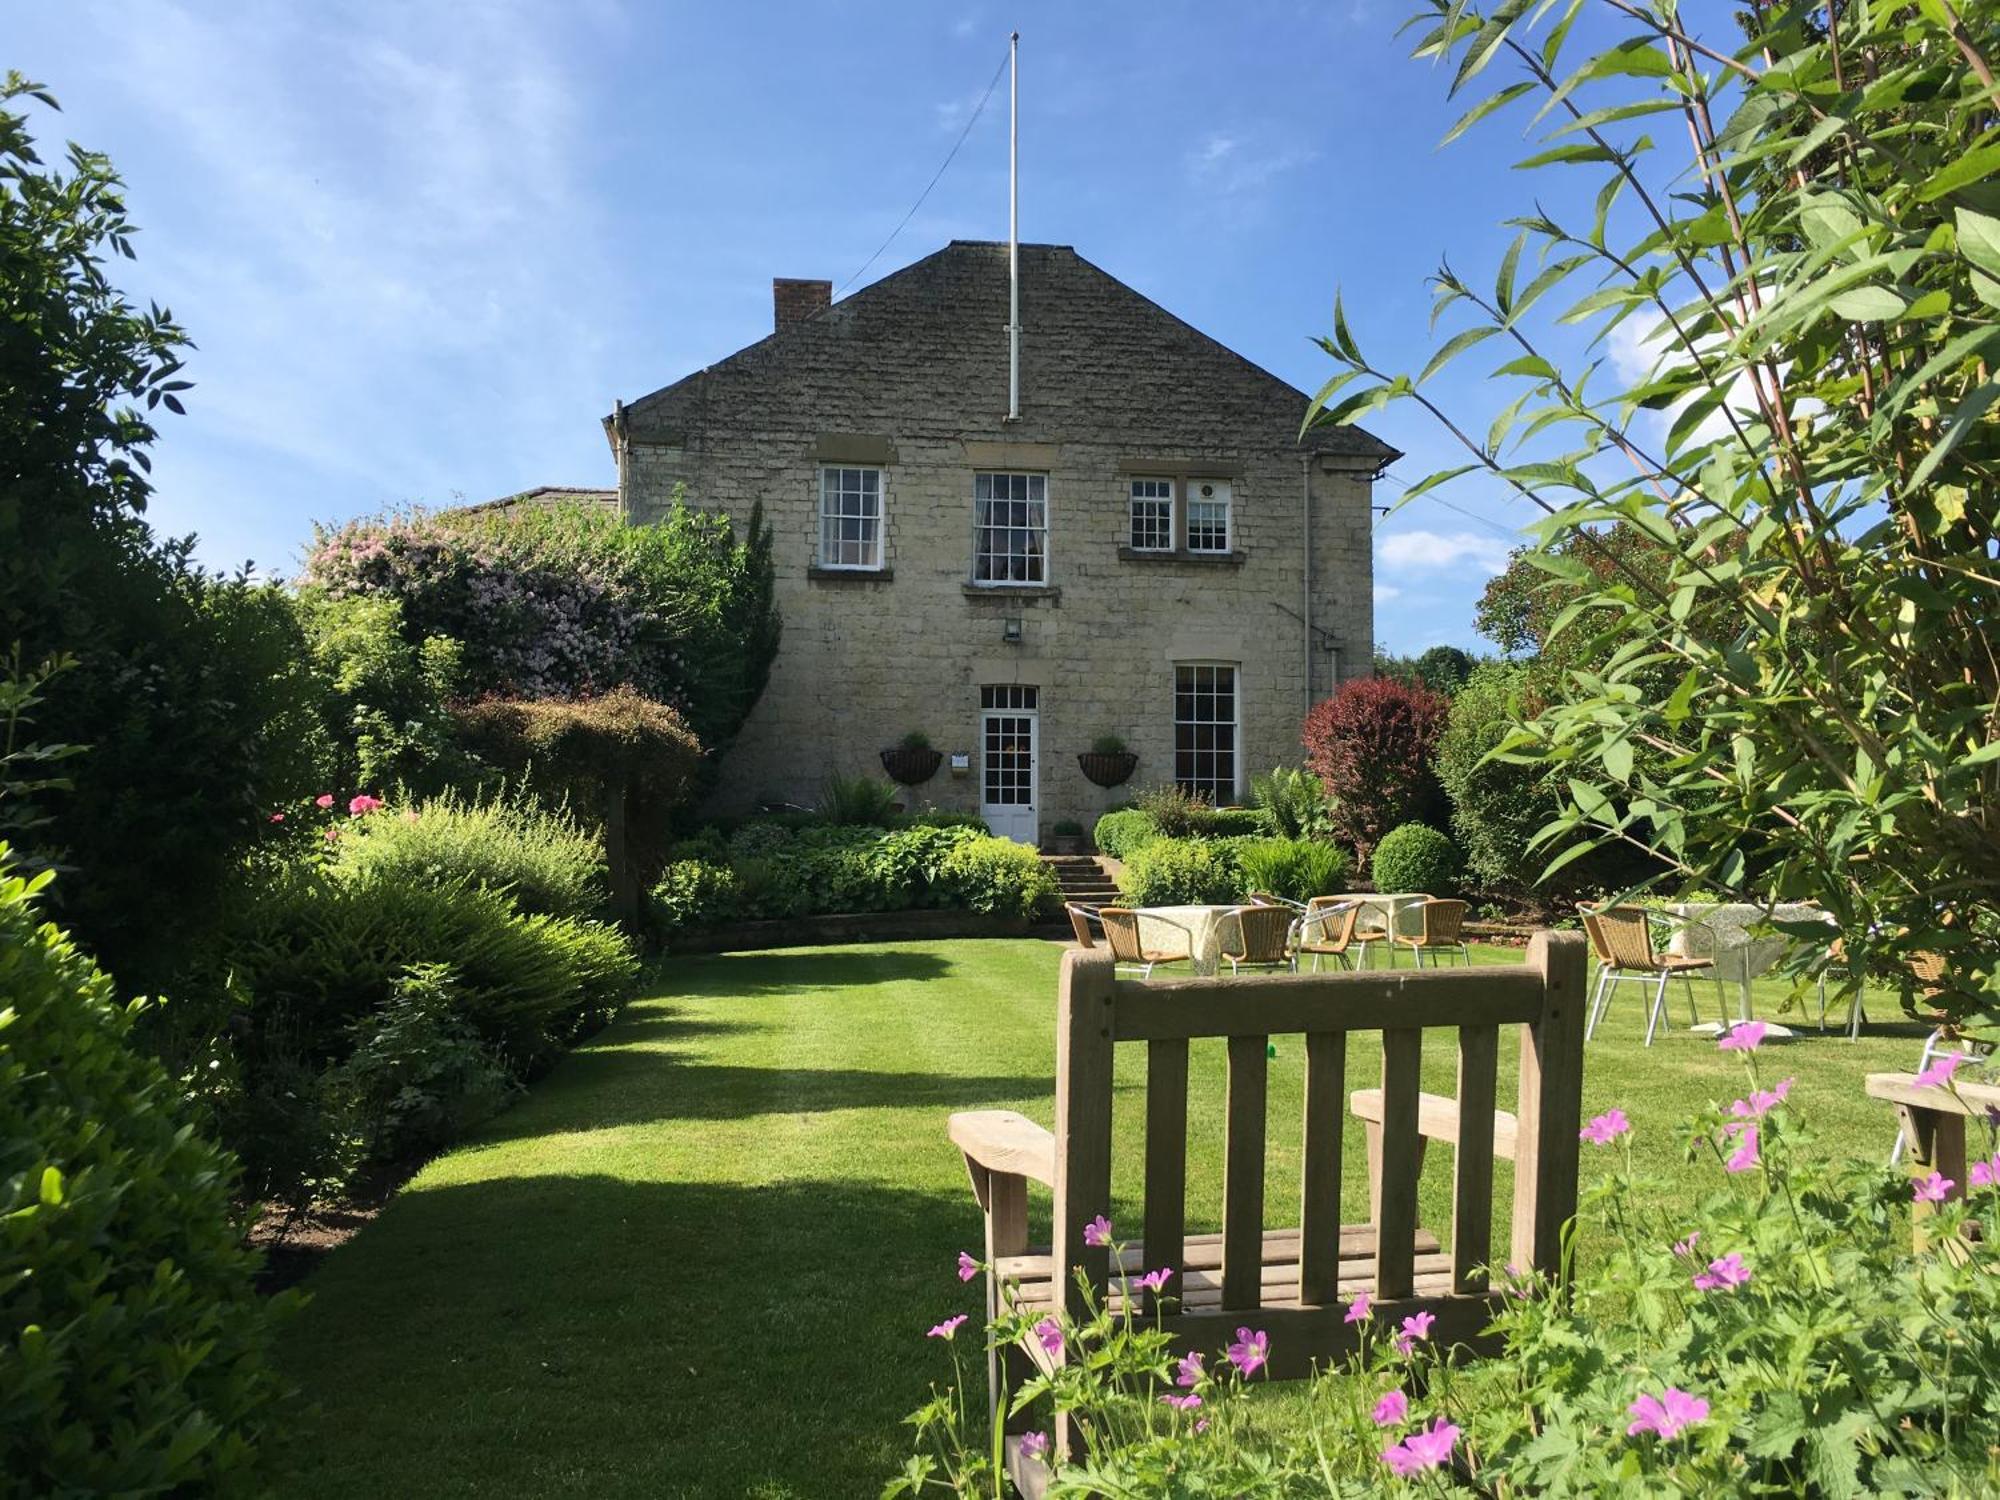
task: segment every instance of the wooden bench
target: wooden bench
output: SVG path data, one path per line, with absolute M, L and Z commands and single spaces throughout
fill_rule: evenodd
M 1925 1176 L 1934 1171 L 1953 1182 L 1946 1199 L 1963 1198 L 1967 1186 L 1966 1121 L 1975 1114 L 1984 1119 L 1989 1109 L 2000 1109 L 2000 1086 L 1955 1080 L 1955 1088 L 1916 1084 L 1914 1073 L 1872 1073 L 1865 1078 L 1866 1094 L 1896 1105 L 1906 1153 L 1916 1175 Z M 1937 1204 L 1920 1199 L 1913 1204 L 1913 1231 L 1917 1248 L 1923 1249 L 1927 1238 L 1927 1220 L 1937 1212 Z
M 988 1311 L 1064 1308 L 1081 1319 L 1085 1301 L 1070 1272 L 1079 1267 L 1099 1297 L 1118 1307 L 1110 1249 L 1085 1244 L 1085 1226 L 1111 1211 L 1113 1067 L 1120 1044 L 1145 1044 L 1142 1233 L 1120 1225 L 1124 1271 L 1174 1270 L 1158 1309 L 1179 1350 L 1218 1358 L 1243 1323 L 1269 1332 L 1269 1376 L 1299 1379 L 1354 1349 L 1356 1330 L 1344 1321 L 1346 1303 L 1366 1289 L 1383 1321 L 1426 1310 L 1436 1316 L 1433 1338 L 1480 1345 L 1495 1299 L 1483 1267 L 1493 1258 L 1494 1159 L 1516 1162 L 1509 1259 L 1520 1268 L 1555 1273 L 1576 1197 L 1586 951 L 1581 933 L 1537 933 L 1524 966 L 1144 981 L 1116 978 L 1108 951 L 1073 949 L 1064 954 L 1057 1009 L 1057 1066 L 1054 1132 L 1010 1111 L 960 1112 L 948 1121 L 984 1215 Z M 1189 1040 L 1227 1039 L 1222 1231 L 1190 1235 L 1186 1226 Z M 1303 1172 L 1294 1228 L 1267 1228 L 1265 1200 L 1267 1045 L 1271 1035 L 1304 1034 Z M 1427 1135 L 1454 1145 L 1450 1247 L 1417 1225 L 1417 1175 Z M 1372 1204 L 1368 1223 L 1342 1223 L 1343 1124 L 1349 1102 L 1371 1133 Z M 1424 1032 L 1453 1032 L 1458 1068 L 1457 1100 L 1422 1094 L 1419 1084 Z M 988 1359 L 993 1401 L 1003 1402 L 1031 1367 L 1061 1361 L 1032 1340 Z M 1345 1098 L 1347 1038 L 1377 1032 L 1383 1045 L 1380 1086 Z M 1520 1026 L 1517 1117 L 1495 1111 L 1501 1027 Z M 1031 1247 L 1027 1183 L 1043 1183 L 1053 1194 L 1050 1243 Z M 1041 1474 L 1018 1457 L 1026 1415 L 1006 1417 L 1011 1468 L 1025 1493 L 1039 1493 Z M 1057 1414 L 1056 1442 L 1074 1452 L 1070 1416 Z

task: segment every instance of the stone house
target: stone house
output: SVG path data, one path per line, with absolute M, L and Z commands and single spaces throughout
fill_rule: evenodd
M 1032 843 L 1069 818 L 1085 823 L 1143 787 L 1173 780 L 1221 805 L 1241 799 L 1253 771 L 1300 762 L 1299 722 L 1315 697 L 1372 667 L 1371 488 L 1396 451 L 1357 428 L 1300 429 L 1308 397 L 1185 323 L 1062 245 L 1020 246 L 1020 416 L 1008 419 L 1008 245 L 958 241 L 834 304 L 828 281 L 774 281 L 774 332 L 722 361 L 617 409 L 606 420 L 622 513 L 638 522 L 658 516 L 675 498 L 741 518 L 760 500 L 774 533 L 783 641 L 767 690 L 725 761 L 713 809 L 733 812 L 771 801 L 813 805 L 828 774 L 881 773 L 880 752 L 918 731 L 946 758 L 908 803 L 978 811 L 995 831 Z M 1139 761 L 1130 783 L 1108 790 L 1085 779 L 1078 757 L 1102 736 L 1118 736 Z

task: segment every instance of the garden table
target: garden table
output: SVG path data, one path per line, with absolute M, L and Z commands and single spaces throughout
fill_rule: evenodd
M 1337 895 L 1331 899 L 1343 904 L 1352 903 L 1362 908 L 1357 919 L 1357 927 L 1379 927 L 1393 936 L 1416 936 L 1421 930 L 1421 917 L 1417 909 L 1432 897 L 1425 893 L 1397 893 L 1351 892 Z M 1393 942 L 1390 948 L 1390 967 L 1394 965 Z
M 1767 920 L 1791 922 L 1819 921 L 1827 924 L 1829 945 L 1837 934 L 1829 915 L 1810 904 L 1788 903 L 1769 908 L 1750 903 L 1681 903 L 1665 908 L 1676 925 L 1667 950 L 1677 956 L 1711 957 L 1714 961 L 1713 976 L 1719 984 L 1729 980 L 1738 984 L 1740 1021 L 1752 1020 L 1751 980 L 1770 969 L 1796 940 L 1782 933 L 1754 936 L 1748 929 Z M 1785 1040 L 1793 1035 L 1789 1028 L 1772 1024 L 1766 1036 Z M 1700 1023 L 1692 1030 L 1714 1034 L 1722 1030 L 1721 1023 Z
M 1210 977 L 1219 971 L 1221 954 L 1227 940 L 1240 940 L 1240 928 L 1233 918 L 1237 905 L 1188 904 L 1137 908 L 1142 947 L 1149 951 L 1189 951 L 1193 973 Z

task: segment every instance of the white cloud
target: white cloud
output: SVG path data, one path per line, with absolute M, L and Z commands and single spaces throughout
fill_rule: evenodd
M 1377 583 L 1373 587 L 1373 600 L 1375 604 L 1380 605 L 1401 597 L 1403 590 L 1395 586 Z
M 1685 366 L 1689 356 L 1674 337 L 1664 317 L 1648 319 L 1634 315 L 1613 328 L 1606 345 L 1613 368 L 1622 379 L 1633 385 L 1650 379 L 1663 370 Z M 1725 404 L 1707 413 L 1695 426 L 1687 442 L 1700 445 L 1732 435 L 1728 412 L 1737 414 L 1737 424 L 1745 429 L 1761 419 L 1756 390 L 1748 371 L 1733 376 Z M 1642 413 L 1639 419 L 1650 432 L 1653 444 L 1660 445 L 1694 399 L 1691 395 L 1662 410 Z M 1792 403 L 1795 415 L 1808 416 L 1824 409 L 1823 403 L 1811 398 Z M 1722 343 L 1720 335 L 1698 341 L 1705 354 Z
M 1213 131 L 1186 154 L 1186 168 L 1190 181 L 1199 188 L 1225 194 L 1241 194 L 1261 189 L 1278 176 L 1314 161 L 1318 154 L 1309 148 L 1292 145 L 1262 146 L 1239 135 Z
M 1385 567 L 1408 571 L 1475 568 L 1488 573 L 1498 573 L 1506 567 L 1510 544 L 1501 538 L 1466 531 L 1443 533 L 1420 529 L 1400 532 L 1378 538 L 1377 557 Z

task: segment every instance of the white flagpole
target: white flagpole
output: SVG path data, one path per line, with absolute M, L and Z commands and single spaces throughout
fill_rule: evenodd
M 1010 36 L 1010 229 L 1009 252 L 1010 290 L 1009 352 L 1010 356 L 1008 421 L 1019 421 L 1020 354 L 1018 196 L 1018 31 Z

